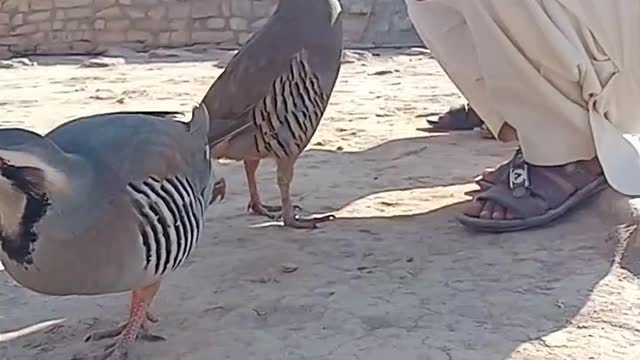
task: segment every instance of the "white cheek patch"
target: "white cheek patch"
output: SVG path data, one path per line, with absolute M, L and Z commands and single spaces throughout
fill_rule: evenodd
M 42 170 L 45 176 L 45 185 L 48 191 L 61 192 L 68 192 L 70 188 L 67 176 L 60 171 L 42 161 L 41 159 L 31 154 L 16 151 L 0 150 L 0 157 L 6 160 L 10 164 L 16 166 L 25 166 L 37 168 Z

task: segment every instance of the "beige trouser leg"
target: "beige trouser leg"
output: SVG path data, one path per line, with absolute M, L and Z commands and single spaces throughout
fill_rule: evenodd
M 424 1 L 406 0 L 410 16 L 419 34 L 450 77 L 494 133 L 499 134 L 505 122 L 515 128 L 525 157 L 529 162 L 539 165 L 558 165 L 599 156 L 610 185 L 626 194 L 640 195 L 640 144 L 632 134 L 640 134 L 640 12 L 640 0 L 428 0 Z

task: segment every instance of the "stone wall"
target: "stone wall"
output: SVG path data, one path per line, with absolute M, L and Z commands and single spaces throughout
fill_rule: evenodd
M 0 0 L 0 58 L 15 55 L 44 54 L 76 54 L 99 53 L 110 47 L 122 47 L 138 50 L 143 50 L 160 47 L 177 47 L 196 44 L 210 44 L 227 47 L 235 47 L 244 43 L 251 33 L 262 26 L 273 10 L 277 0 Z M 384 44 L 393 43 L 412 44 L 419 43 L 407 15 L 404 0 L 342 0 L 344 11 L 345 43 L 350 44 Z

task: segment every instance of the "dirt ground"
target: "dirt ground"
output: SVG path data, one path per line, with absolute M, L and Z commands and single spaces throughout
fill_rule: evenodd
M 455 219 L 470 198 L 463 193 L 476 188 L 470 181 L 484 168 L 506 159 L 515 148 L 471 133 L 431 134 L 415 129 L 425 125 L 423 115 L 444 110 L 464 100 L 433 59 L 416 49 L 378 52 L 349 52 L 326 114 L 311 145 L 297 163 L 293 191 L 294 201 L 313 214 L 334 212 L 339 218 L 312 231 L 287 229 L 245 212 L 248 196 L 241 163 L 221 161 L 219 173 L 227 179 L 227 199 L 209 210 L 205 236 L 190 261 L 164 281 L 153 311 L 162 319 L 152 329 L 168 339 L 164 342 L 135 344 L 130 359 L 239 360 L 487 360 L 640 359 L 640 281 L 617 264 L 626 230 L 621 216 L 611 209 L 615 195 L 607 192 L 553 227 L 513 234 L 491 235 L 468 233 Z M 189 110 L 221 71 L 230 53 L 191 51 L 132 57 L 125 63 L 103 68 L 82 68 L 74 58 L 38 59 L 40 65 L 0 69 L 1 125 L 26 127 L 43 133 L 60 123 L 81 115 L 118 110 Z M 0 360 L 63 360 L 103 347 L 106 343 L 85 344 L 82 339 L 86 332 L 118 324 L 127 314 L 128 294 L 87 297 L 48 297 L 21 288 L 4 272 L 0 272 Z M 272 162 L 266 160 L 260 168 L 260 184 L 264 200 L 271 203 L 278 201 Z

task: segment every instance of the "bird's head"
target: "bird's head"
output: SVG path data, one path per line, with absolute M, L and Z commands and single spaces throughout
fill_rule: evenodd
M 46 176 L 43 170 L 37 167 L 24 164 L 15 164 L 6 157 L 2 157 L 0 150 L 0 241 L 4 252 L 13 260 L 19 263 L 29 264 L 31 243 L 35 242 L 33 228 L 44 216 L 50 204 L 46 187 Z
M 32 243 L 36 241 L 36 234 L 34 228 L 44 217 L 51 203 L 51 193 L 57 193 L 68 192 L 67 178 L 63 173 L 45 162 L 42 155 L 43 146 L 39 146 L 45 139 L 36 134 L 9 129 L 0 130 L 0 243 L 2 251 L 11 259 L 23 265 L 29 265 Z

